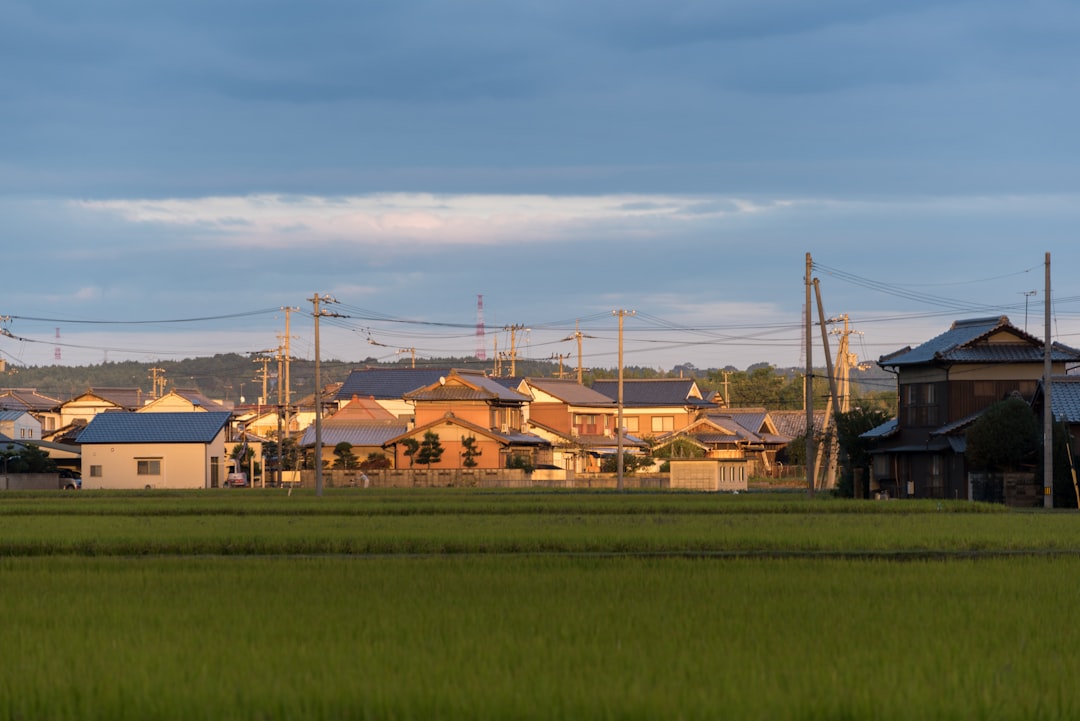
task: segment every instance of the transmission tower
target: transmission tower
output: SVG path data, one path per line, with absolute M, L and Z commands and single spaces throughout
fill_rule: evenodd
M 55 331 L 55 336 L 58 344 L 54 348 L 54 360 L 57 362 L 61 361 L 61 349 L 59 343 L 61 337 L 60 328 L 56 326 Z
M 478 294 L 477 299 L 476 350 L 476 356 L 478 360 L 486 360 L 485 335 L 485 330 L 483 310 L 483 298 L 482 294 Z

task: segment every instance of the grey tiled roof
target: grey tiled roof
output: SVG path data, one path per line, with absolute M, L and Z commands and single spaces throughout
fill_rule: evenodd
M 454 370 L 448 375 L 442 376 L 427 387 L 406 393 L 404 397 L 410 400 L 437 401 L 460 400 L 494 400 L 523 403 L 530 400 L 529 396 L 507 387 L 481 373 Z M 448 382 L 458 378 L 461 382 Z M 444 378 L 447 382 L 440 382 Z
M 146 401 L 153 400 L 150 396 L 144 393 L 138 388 L 104 387 L 91 388 L 88 392 L 128 410 L 134 410 L 144 405 Z
M 623 379 L 623 405 L 642 407 L 673 406 L 683 406 L 687 405 L 705 407 L 714 405 L 690 395 L 695 385 L 694 380 L 680 379 Z M 593 382 L 592 389 L 614 400 L 618 399 L 618 380 L 602 379 Z
M 350 400 L 353 396 L 364 397 L 373 397 L 380 400 L 400 399 L 407 393 L 432 384 L 450 373 L 450 369 L 375 368 L 353 370 L 343 383 L 334 398 L 336 400 Z
M 408 425 L 404 423 L 380 423 L 364 423 L 329 425 L 324 424 L 322 430 L 322 442 L 324 446 L 334 446 L 342 442 L 347 442 L 353 446 L 381 446 L 388 441 L 406 432 Z M 312 425 L 305 430 L 300 442 L 301 447 L 308 447 L 315 445 L 315 430 Z
M 543 378 L 527 378 L 527 383 L 532 387 L 540 390 L 570 405 L 583 406 L 611 407 L 615 400 L 594 388 L 590 388 L 578 383 L 574 380 Z
M 872 439 L 876 440 L 890 437 L 894 435 L 898 432 L 898 418 L 892 418 L 884 423 L 860 434 L 860 438 Z
M 982 363 L 1041 362 L 1043 358 L 1043 341 L 1012 325 L 1006 316 L 956 320 L 949 330 L 914 348 L 905 348 L 880 358 L 878 364 L 884 367 L 894 367 L 942 363 Z M 1053 343 L 1051 356 L 1054 362 L 1080 361 L 1080 351 L 1058 343 Z M 986 342 L 990 334 L 1005 331 L 1016 337 L 1015 343 Z
M 1052 378 L 1051 393 L 1051 402 L 1052 414 L 1055 419 L 1062 419 L 1071 424 L 1080 424 L 1080 377 L 1059 377 Z
M 12 410 L 25 408 L 29 410 L 40 411 L 49 411 L 57 408 L 63 403 L 59 400 L 43 395 L 32 388 L 5 388 L 0 391 L 0 408 Z
M 116 443 L 209 443 L 231 418 L 229 412 L 192 413 L 188 412 L 144 413 L 132 413 L 116 412 L 97 414 L 78 437 L 79 444 Z

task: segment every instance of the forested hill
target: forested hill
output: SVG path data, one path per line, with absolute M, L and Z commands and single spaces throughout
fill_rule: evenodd
M 153 391 L 153 368 L 166 381 L 165 389 L 194 389 L 215 400 L 254 403 L 263 392 L 262 372 L 265 366 L 267 398 L 276 399 L 277 362 L 231 353 L 173 361 L 134 362 L 126 361 L 84 366 L 41 366 L 23 367 L 10 364 L 0 375 L 0 388 L 32 388 L 45 395 L 62 400 L 70 399 L 92 388 L 140 388 L 148 397 Z M 803 402 L 802 372 L 798 369 L 780 369 L 758 362 L 743 372 L 730 366 L 724 369 L 699 369 L 688 363 L 666 372 L 653 368 L 631 366 L 624 369 L 624 378 L 694 378 L 704 393 L 716 391 L 731 398 L 734 406 L 764 406 L 774 410 L 799 408 Z M 895 379 L 876 367 L 868 371 L 853 371 L 854 396 L 864 398 L 887 399 L 895 396 Z M 404 358 L 395 363 L 378 363 L 373 357 L 358 361 L 324 360 L 321 365 L 321 377 L 324 384 L 343 381 L 353 369 L 368 367 L 410 367 L 411 361 Z M 311 394 L 314 386 L 314 362 L 307 360 L 294 360 L 289 368 L 294 400 Z M 493 372 L 493 363 L 472 358 L 417 359 L 416 367 L 443 368 L 473 368 Z M 561 367 L 554 361 L 519 360 L 515 366 L 516 376 L 557 377 Z M 828 394 L 824 371 L 815 373 L 815 405 L 821 405 Z M 591 369 L 582 376 L 587 386 L 596 378 L 614 378 L 617 374 L 616 369 Z M 576 378 L 573 366 L 563 365 L 563 377 Z M 504 361 L 501 374 L 508 375 L 509 369 Z

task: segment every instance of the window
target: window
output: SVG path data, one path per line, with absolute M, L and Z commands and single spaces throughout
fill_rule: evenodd
M 917 427 L 933 426 L 938 424 L 938 409 L 936 399 L 936 385 L 929 383 L 915 383 L 904 386 L 903 399 L 906 425 Z
M 624 416 L 623 423 L 627 433 L 639 433 L 639 418 L 635 416 L 633 417 L 628 417 Z
M 137 474 L 141 476 L 161 476 L 161 459 L 137 459 Z
M 90 465 L 90 477 L 102 477 L 102 465 Z
M 658 416 L 651 419 L 651 428 L 654 433 L 674 431 L 674 416 Z

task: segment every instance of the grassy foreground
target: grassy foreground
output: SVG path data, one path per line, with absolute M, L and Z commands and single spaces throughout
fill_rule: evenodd
M 321 498 L 221 491 L 216 494 L 0 496 L 0 719 L 579 718 L 1010 719 L 1080 717 L 1075 660 L 1080 634 L 1069 620 L 1080 597 L 1080 544 L 1075 513 L 1013 513 L 963 504 L 843 503 L 831 500 L 648 494 L 498 494 L 426 491 L 413 495 L 344 492 Z M 659 551 L 734 551 L 751 555 L 657 556 Z M 1016 555 L 972 556 L 972 551 L 1007 551 Z M 927 559 L 933 550 L 956 551 L 956 555 Z M 880 558 L 857 557 L 866 550 L 884 551 Z

